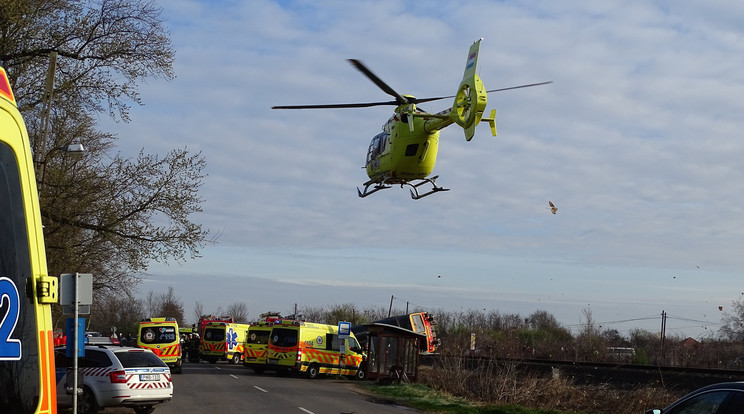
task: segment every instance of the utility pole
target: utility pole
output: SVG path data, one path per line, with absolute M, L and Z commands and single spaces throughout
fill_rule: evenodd
M 42 118 L 41 145 L 38 149 L 38 158 L 37 163 L 40 163 L 45 156 L 47 142 L 50 126 L 50 115 L 52 103 L 57 58 L 57 52 L 54 51 L 50 53 L 49 59 L 50 58 L 45 88 L 44 98 L 42 104 Z M 35 158 L 37 154 L 34 154 Z
M 666 364 L 665 347 L 665 336 L 666 324 L 667 314 L 666 313 L 663 309 L 661 315 L 662 316 L 661 327 L 661 356 L 662 364 Z
M 388 317 L 392 316 L 391 315 L 392 308 L 394 297 L 394 295 L 391 295 L 391 299 L 389 308 L 389 312 Z

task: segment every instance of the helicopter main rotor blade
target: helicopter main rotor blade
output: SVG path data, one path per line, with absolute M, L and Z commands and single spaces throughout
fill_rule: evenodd
M 451 98 L 455 97 L 456 95 L 425 98 L 406 98 L 399 95 L 371 72 L 358 61 L 349 59 L 358 69 L 364 73 L 383 90 L 396 98 L 396 101 L 386 101 L 362 103 L 329 104 L 311 105 L 272 106 L 272 109 L 318 109 L 341 108 L 358 108 L 378 106 L 396 106 L 409 103 L 416 104 Z M 487 93 L 505 91 L 510 90 L 551 84 L 552 81 L 535 83 L 503 88 L 490 90 L 486 91 Z
M 517 89 L 531 87 L 543 85 L 550 84 L 553 82 L 551 81 L 548 81 L 544 82 L 515 86 L 491 90 L 488 90 L 487 93 L 503 91 Z
M 396 101 L 386 101 L 382 102 L 355 103 L 333 104 L 304 105 L 274 106 L 273 105 L 272 109 L 318 109 L 341 108 L 359 108 L 388 105 L 393 106 L 397 106 L 401 104 Z
M 486 91 L 487 93 L 504 91 L 523 88 L 538 86 L 542 85 L 551 84 L 553 81 L 547 81 L 545 82 L 535 83 L 503 88 L 490 90 Z M 410 103 L 422 103 L 451 98 L 455 97 L 457 95 L 453 95 L 449 96 L 444 96 L 428 98 L 419 98 L 409 99 Z
M 361 61 L 354 59 L 348 59 L 348 61 L 364 74 L 371 80 L 381 89 L 388 94 L 395 97 L 398 105 L 408 104 L 409 100 L 398 93 L 378 77 L 365 66 L 363 65 Z

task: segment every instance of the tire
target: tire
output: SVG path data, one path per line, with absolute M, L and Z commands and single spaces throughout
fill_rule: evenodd
M 154 412 L 155 408 L 155 407 L 151 405 L 146 405 L 148 406 L 135 406 L 134 409 L 135 413 L 140 414 L 150 414 Z
M 95 396 L 90 388 L 86 386 L 83 389 L 83 394 L 78 396 L 78 414 L 96 414 L 99 410 L 98 404 L 96 400 Z
M 182 372 L 182 360 L 179 360 L 172 370 L 171 369 L 172 373 L 177 374 L 181 374 Z
M 307 368 L 307 369 L 306 373 L 309 379 L 316 379 L 320 375 L 319 370 L 319 365 L 314 363 Z
M 237 352 L 235 352 L 232 356 L 231 360 L 229 361 L 233 364 L 239 364 L 241 361 L 241 355 Z
M 361 364 L 358 368 L 355 375 L 355 379 L 358 380 L 364 380 L 366 377 L 366 364 Z

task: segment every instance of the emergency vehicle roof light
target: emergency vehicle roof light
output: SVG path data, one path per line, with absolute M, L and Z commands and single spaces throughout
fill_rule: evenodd
M 1 95 L 15 105 L 16 103 L 12 90 L 10 86 L 7 74 L 4 68 L 0 67 L 0 95 Z

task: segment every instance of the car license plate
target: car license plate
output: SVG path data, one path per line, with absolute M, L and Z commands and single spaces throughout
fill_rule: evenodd
M 141 382 L 142 381 L 156 381 L 160 380 L 160 374 L 140 374 L 139 378 Z
M 278 360 L 276 359 L 269 359 L 269 364 L 278 364 Z

